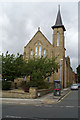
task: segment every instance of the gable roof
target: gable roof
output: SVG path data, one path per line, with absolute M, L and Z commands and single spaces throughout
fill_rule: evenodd
M 51 46 L 53 46 L 45 36 L 40 30 L 39 28 L 38 30 L 32 38 L 25 47 L 31 42 L 36 35 L 40 32 L 42 35 L 48 42 Z

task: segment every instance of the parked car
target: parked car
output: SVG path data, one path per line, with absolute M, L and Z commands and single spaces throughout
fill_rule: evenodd
M 80 83 L 77 83 L 78 87 L 79 89 L 80 87 Z
M 71 86 L 71 90 L 78 90 L 78 84 L 74 84 Z

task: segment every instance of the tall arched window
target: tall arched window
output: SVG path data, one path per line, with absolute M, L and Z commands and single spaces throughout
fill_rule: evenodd
M 37 58 L 37 57 L 41 58 L 41 54 L 42 48 L 41 42 L 37 41 L 37 43 L 35 43 L 35 58 Z
M 46 56 L 46 50 L 44 49 L 43 57 L 45 58 Z
M 41 46 L 39 46 L 39 58 L 41 58 Z
M 34 57 L 33 56 L 33 50 L 31 48 L 30 58 Z
M 59 32 L 57 32 L 57 46 L 59 46 Z

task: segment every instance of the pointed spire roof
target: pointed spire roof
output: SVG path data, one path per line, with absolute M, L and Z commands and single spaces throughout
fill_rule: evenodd
M 56 21 L 54 26 L 52 26 L 52 29 L 62 27 L 65 32 L 66 30 L 63 24 L 62 25 L 62 21 L 60 11 L 60 4 L 58 7 L 58 12 Z

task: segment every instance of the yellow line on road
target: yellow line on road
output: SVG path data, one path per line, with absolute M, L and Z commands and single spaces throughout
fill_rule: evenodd
M 57 103 L 61 102 L 61 100 L 62 100 L 69 94 L 70 94 L 71 91 L 69 91 L 65 96 L 60 99 Z

